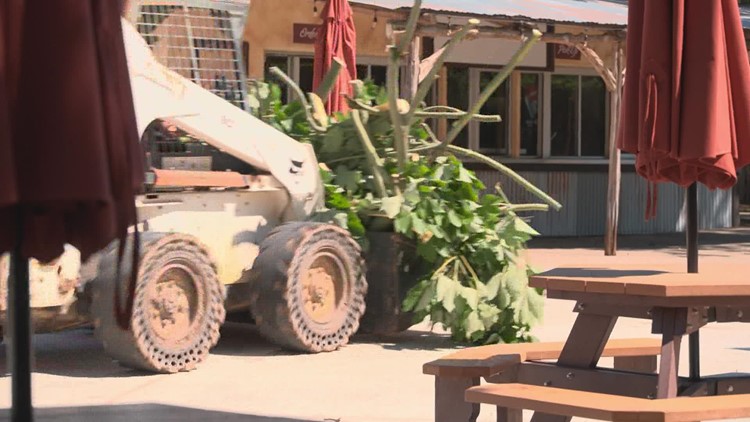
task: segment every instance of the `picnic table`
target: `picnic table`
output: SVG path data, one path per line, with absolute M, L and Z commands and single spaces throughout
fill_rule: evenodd
M 544 348 L 544 344 L 494 346 L 492 357 L 480 348 L 470 348 L 426 365 L 424 372 L 436 375 L 436 420 L 449 420 L 439 415 L 441 399 L 445 400 L 448 394 L 439 379 L 459 390 L 458 376 L 463 370 L 464 378 L 475 375 L 464 389 L 466 411 L 450 420 L 476 420 L 479 402 L 498 406 L 498 421 L 521 421 L 521 409 L 535 410 L 534 422 L 568 422 L 572 416 L 619 421 L 693 421 L 750 417 L 750 375 L 735 374 L 705 377 L 679 377 L 681 339 L 712 322 L 750 322 L 750 266 L 728 263 L 704 265 L 699 274 L 690 274 L 668 267 L 646 270 L 631 266 L 608 268 L 558 268 L 531 278 L 530 286 L 546 290 L 548 298 L 572 300 L 578 316 L 563 346 L 548 345 L 546 359 L 557 358 L 555 362 L 533 360 L 525 356 L 509 365 L 507 356 L 517 352 L 508 349 L 513 347 Z M 660 335 L 661 340 L 654 343 L 647 339 L 629 340 L 611 340 L 610 335 L 619 316 L 652 320 L 652 333 Z M 603 355 L 633 357 L 638 355 L 649 357 L 661 356 L 657 369 L 635 359 L 610 369 L 598 368 L 598 361 Z M 480 375 L 490 382 L 482 386 L 478 381 L 476 366 L 487 370 Z M 497 364 L 505 355 L 505 365 Z M 488 370 L 490 360 L 496 365 Z

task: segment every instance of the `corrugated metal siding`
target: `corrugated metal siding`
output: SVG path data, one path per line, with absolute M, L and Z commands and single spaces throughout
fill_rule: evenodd
M 603 235 L 606 218 L 607 173 L 585 172 L 519 172 L 522 176 L 563 204 L 561 211 L 530 213 L 532 226 L 544 236 L 584 236 Z M 683 189 L 673 184 L 661 184 L 658 188 L 658 210 L 656 220 L 644 221 L 647 192 L 647 185 L 644 179 L 633 173 L 624 173 L 622 181 L 619 234 L 645 234 L 678 232 L 684 230 L 683 209 Z M 731 191 L 710 191 L 701 185 L 699 192 L 699 224 L 702 229 L 731 227 Z M 539 203 L 536 199 L 514 182 L 497 172 L 480 170 L 476 174 L 487 186 L 490 192 L 498 182 L 513 203 Z
M 627 22 L 627 4 L 625 0 L 486 0 L 425 0 L 422 4 L 422 9 L 437 12 L 455 13 L 479 16 L 487 16 L 528 19 L 539 21 L 598 24 L 616 26 L 625 26 Z M 413 0 L 354 0 L 350 2 L 392 9 L 410 8 L 413 4 Z

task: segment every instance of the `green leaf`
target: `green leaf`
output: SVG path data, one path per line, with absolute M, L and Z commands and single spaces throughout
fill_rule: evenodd
M 479 302 L 479 297 L 478 293 L 475 289 L 468 287 L 463 286 L 459 291 L 459 295 L 465 299 L 467 304 L 472 310 L 476 310 Z
M 521 233 L 527 234 L 533 236 L 537 236 L 540 234 L 529 225 L 521 218 L 515 218 L 514 225 L 515 230 Z
M 464 326 L 466 333 L 468 337 L 472 337 L 476 333 L 482 333 L 485 331 L 485 327 L 477 311 L 473 311 L 467 315 Z
M 412 219 L 411 215 L 408 213 L 400 213 L 394 221 L 394 229 L 397 233 L 406 234 L 410 233 L 411 229 L 411 225 Z
M 454 280 L 444 275 L 439 275 L 436 280 L 436 294 L 437 292 L 436 301 L 441 302 L 444 300 L 446 293 L 449 289 L 454 289 L 456 284 Z
M 511 264 L 506 268 L 504 282 L 511 299 L 514 303 L 525 297 L 528 281 L 528 279 L 525 272 L 519 269 L 517 265 Z
M 535 290 L 537 289 L 529 288 L 528 297 L 529 309 L 531 314 L 533 318 L 533 322 L 542 322 L 544 315 L 544 296 Z
M 357 170 L 350 170 L 344 166 L 340 166 L 336 168 L 335 175 L 335 181 L 338 185 L 344 187 L 347 191 L 353 192 L 357 191 L 362 180 L 362 172 Z
M 479 315 L 483 323 L 486 330 L 490 330 L 499 320 L 499 318 L 501 311 L 496 307 L 486 303 L 479 303 L 478 309 Z
M 491 301 L 497 297 L 501 287 L 503 275 L 502 273 L 498 273 L 493 276 L 486 285 L 486 299 Z
M 452 313 L 456 308 L 456 299 L 458 290 L 457 287 L 458 287 L 456 283 L 454 283 L 453 287 L 447 290 L 444 297 L 442 301 L 442 306 L 447 312 Z
M 385 212 L 388 217 L 392 219 L 398 215 L 401 210 L 401 206 L 403 203 L 403 197 L 399 195 L 399 196 L 390 197 L 382 199 L 381 207 L 380 209 Z
M 405 190 L 403 194 L 404 198 L 405 201 L 411 203 L 418 203 L 420 200 L 420 194 L 416 185 L 412 186 L 411 186 Z
M 343 146 L 346 138 L 344 132 L 340 126 L 334 126 L 325 133 L 320 151 L 320 153 L 339 153 Z
M 347 216 L 347 226 L 350 232 L 356 237 L 366 236 L 366 230 L 361 220 L 358 215 L 350 211 Z
M 427 310 L 429 306 L 435 298 L 436 292 L 436 287 L 434 283 L 429 283 L 427 288 L 425 289 L 415 307 L 414 310 L 419 311 L 423 310 Z
M 417 304 L 425 291 L 430 284 L 430 280 L 423 280 L 408 291 L 406 296 L 402 304 L 402 310 L 406 312 L 410 312 L 414 310 Z
M 334 193 L 328 196 L 327 205 L 330 207 L 342 210 L 348 210 L 351 206 L 351 202 L 343 195 L 339 193 Z
M 458 228 L 462 227 L 463 223 L 463 222 L 460 216 L 453 209 L 449 209 L 447 214 L 449 222 L 455 227 Z
M 457 180 L 466 183 L 472 183 L 474 179 L 469 171 L 467 170 L 462 166 L 459 169 Z
M 422 219 L 415 215 L 415 216 L 412 217 L 412 230 L 418 234 L 422 234 L 426 232 L 427 231 L 427 227 L 426 223 Z

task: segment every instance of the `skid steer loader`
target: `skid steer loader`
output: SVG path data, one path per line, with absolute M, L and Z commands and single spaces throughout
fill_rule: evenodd
M 289 138 L 233 104 L 162 65 L 133 25 L 123 18 L 123 28 L 138 125 L 148 170 L 145 193 L 136 198 L 141 239 L 134 309 L 129 331 L 118 328 L 114 316 L 115 289 L 125 289 L 117 280 L 118 245 L 114 244 L 82 264 L 75 248 L 70 248 L 53 263 L 31 262 L 32 313 L 36 332 L 52 331 L 92 324 L 107 353 L 122 364 L 150 371 L 170 373 L 195 369 L 217 342 L 227 310 L 249 309 L 262 334 L 282 347 L 305 352 L 333 351 L 346 343 L 357 330 L 365 308 L 367 285 L 361 249 L 344 229 L 308 220 L 321 207 L 324 193 L 316 158 L 311 147 Z M 8 257 L 0 261 L 0 295 L 6 294 Z M 129 279 L 129 267 L 122 268 L 121 280 Z

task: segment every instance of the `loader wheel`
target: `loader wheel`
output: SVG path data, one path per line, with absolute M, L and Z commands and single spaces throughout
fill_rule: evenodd
M 114 289 L 117 285 L 123 293 L 125 281 L 130 277 L 130 266 L 123 262 L 123 283 L 115 283 L 117 252 L 115 247 L 101 260 L 97 277 L 93 284 L 92 310 L 97 337 L 101 339 L 108 354 L 125 366 L 154 372 L 169 373 L 193 370 L 206 358 L 210 350 L 218 341 L 220 328 L 225 318 L 223 286 L 219 282 L 215 268 L 204 247 L 191 237 L 179 234 L 163 234 L 143 233 L 141 241 L 141 257 L 130 328 L 126 332 L 116 324 L 114 308 Z M 125 253 L 126 261 L 132 252 L 129 244 Z
M 328 224 L 303 222 L 283 225 L 273 230 L 260 246 L 260 253 L 253 266 L 252 290 L 251 299 L 253 316 L 262 334 L 280 346 L 297 351 L 314 353 L 332 351 L 346 344 L 359 327 L 359 321 L 365 310 L 365 297 L 367 290 L 364 263 L 360 247 L 345 230 Z

